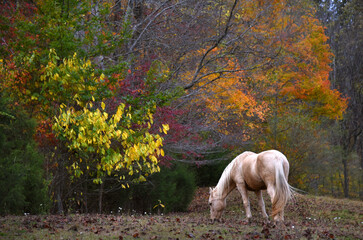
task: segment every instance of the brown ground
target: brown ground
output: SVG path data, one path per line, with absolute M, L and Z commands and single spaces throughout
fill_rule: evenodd
M 295 202 L 288 205 L 286 211 L 285 222 L 284 226 L 265 225 L 260 215 L 254 194 L 250 194 L 253 219 L 249 224 L 243 221 L 244 215 L 240 197 L 237 191 L 233 192 L 227 201 L 227 209 L 224 215 L 224 221 L 220 223 L 210 224 L 208 219 L 209 215 L 209 208 L 207 204 L 208 194 L 208 188 L 202 188 L 197 191 L 188 213 L 173 213 L 162 215 L 100 215 L 96 214 L 90 215 L 70 215 L 66 216 L 54 215 L 22 216 L 12 216 L 0 217 L 0 239 L 363 239 L 363 202 L 344 199 L 336 199 L 323 197 L 305 196 L 297 196 Z M 268 213 L 270 209 L 269 199 L 266 195 L 264 197 Z

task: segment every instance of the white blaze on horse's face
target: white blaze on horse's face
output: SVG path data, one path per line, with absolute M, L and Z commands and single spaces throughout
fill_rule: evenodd
M 220 219 L 223 212 L 226 206 L 226 201 L 217 196 L 215 196 L 215 191 L 211 188 L 210 187 L 210 192 L 209 201 L 210 209 L 211 219 L 213 222 Z

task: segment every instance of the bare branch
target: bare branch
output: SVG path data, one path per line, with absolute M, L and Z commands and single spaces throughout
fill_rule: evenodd
M 232 17 L 234 13 L 234 10 L 238 2 L 238 0 L 235 0 L 229 13 L 228 19 L 225 26 L 223 34 L 221 34 L 217 40 L 203 55 L 199 62 L 198 66 L 196 69 L 192 80 L 191 83 L 185 86 L 184 87 L 185 90 L 192 88 L 198 81 L 198 79 L 197 77 L 200 72 L 203 68 L 205 59 L 206 59 L 210 52 L 219 46 L 219 45 L 222 41 L 228 34 L 229 29 L 231 25 L 230 25 Z

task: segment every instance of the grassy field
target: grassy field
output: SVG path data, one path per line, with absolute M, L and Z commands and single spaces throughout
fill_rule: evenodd
M 263 223 L 254 194 L 250 194 L 253 219 L 248 225 L 243 221 L 244 215 L 240 197 L 237 191 L 233 192 L 227 200 L 227 207 L 222 223 L 209 224 L 208 189 L 199 189 L 187 213 L 173 213 L 162 215 L 108 215 L 104 214 L 80 215 L 75 214 L 64 216 L 57 215 L 19 216 L 6 216 L 0 218 L 0 239 L 138 239 L 363 239 L 363 202 L 344 199 L 336 199 L 324 197 L 304 196 L 297 196 L 295 203 L 291 203 L 287 206 L 284 226 L 267 225 Z M 267 211 L 270 211 L 269 198 L 265 195 Z

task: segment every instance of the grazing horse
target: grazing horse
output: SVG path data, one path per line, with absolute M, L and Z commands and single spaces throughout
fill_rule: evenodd
M 210 194 L 209 201 L 211 217 L 211 221 L 219 220 L 226 206 L 226 199 L 230 192 L 237 187 L 242 197 L 245 210 L 246 211 L 247 221 L 252 217 L 248 197 L 247 190 L 255 192 L 264 218 L 268 222 L 268 216 L 266 212 L 261 190 L 266 190 L 271 198 L 272 206 L 272 216 L 275 221 L 284 221 L 284 209 L 288 200 L 292 198 L 293 190 L 288 183 L 289 164 L 284 154 L 276 150 L 268 150 L 258 154 L 251 152 L 244 152 L 235 158 L 225 169 L 217 185 L 214 189 L 210 187 Z

